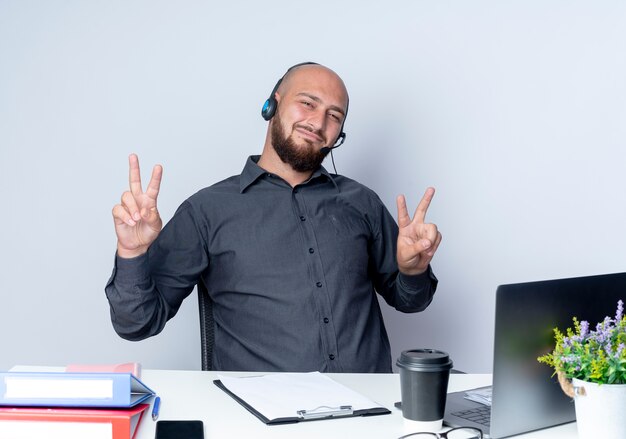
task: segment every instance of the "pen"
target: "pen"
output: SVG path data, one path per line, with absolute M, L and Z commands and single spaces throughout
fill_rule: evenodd
M 158 418 L 159 414 L 160 404 L 161 400 L 159 396 L 157 396 L 154 401 L 153 406 L 152 413 L 152 417 L 153 421 L 156 421 Z

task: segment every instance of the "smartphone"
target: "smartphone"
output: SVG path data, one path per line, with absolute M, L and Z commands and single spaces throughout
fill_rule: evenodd
M 203 422 L 199 420 L 162 420 L 157 421 L 156 428 L 155 439 L 204 439 L 204 433 Z

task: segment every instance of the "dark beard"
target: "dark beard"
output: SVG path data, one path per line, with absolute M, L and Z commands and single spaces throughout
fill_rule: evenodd
M 294 170 L 298 172 L 310 172 L 318 169 L 329 151 L 326 151 L 325 153 L 296 145 L 292 138 L 287 137 L 284 131 L 278 114 L 276 114 L 272 122 L 271 133 L 271 139 L 272 145 L 277 154 L 282 161 L 290 166 Z

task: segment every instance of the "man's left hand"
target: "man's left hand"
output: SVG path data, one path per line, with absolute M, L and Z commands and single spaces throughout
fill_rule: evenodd
M 404 195 L 398 195 L 397 200 L 399 233 L 397 244 L 397 261 L 400 272 L 409 275 L 417 275 L 425 272 L 437 249 L 441 241 L 442 237 L 435 224 L 425 223 L 426 213 L 435 192 L 435 188 L 429 187 L 426 191 L 422 199 L 416 209 L 412 220 L 409 215 Z

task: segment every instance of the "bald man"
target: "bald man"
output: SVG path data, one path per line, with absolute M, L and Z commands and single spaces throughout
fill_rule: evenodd
M 348 93 L 342 80 L 334 71 L 312 62 L 293 66 L 277 83 L 261 114 L 269 123 L 262 154 L 248 158 L 242 173 L 203 189 L 185 201 L 164 228 L 156 206 L 163 171 L 160 165 L 155 166 L 146 190 L 142 190 L 138 157 L 130 155 L 130 187 L 112 211 L 118 241 L 114 272 L 106 287 L 113 326 L 121 337 L 137 341 L 159 333 L 199 281 L 205 284 L 213 304 L 215 335 L 212 364 L 214 370 L 358 372 L 391 372 L 390 346 L 376 295 L 401 312 L 418 312 L 429 306 L 438 283 L 429 265 L 442 239 L 436 226 L 426 222 L 426 213 L 435 191 L 428 187 L 411 219 L 403 195 L 397 198 L 398 224 L 374 192 L 349 178 L 327 172 L 321 164 L 333 145 L 346 137 L 342 130 L 348 109 Z

